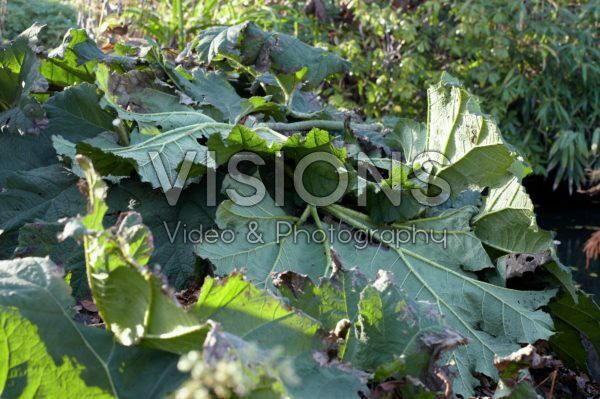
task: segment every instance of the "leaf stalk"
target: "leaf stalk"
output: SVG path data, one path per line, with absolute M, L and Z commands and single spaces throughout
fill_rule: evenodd
M 345 121 L 321 120 L 308 120 L 306 121 L 302 121 L 289 123 L 277 122 L 263 123 L 258 126 L 268 127 L 273 130 L 281 132 L 304 131 L 308 131 L 315 128 L 331 131 L 344 131 L 345 125 Z M 370 124 L 364 123 L 350 123 L 350 128 L 353 130 L 367 130 L 382 131 L 384 128 L 383 124 L 379 123 L 374 123 Z

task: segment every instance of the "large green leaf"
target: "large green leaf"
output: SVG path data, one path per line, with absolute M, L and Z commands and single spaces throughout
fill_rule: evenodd
M 500 133 L 495 122 L 488 116 L 484 115 L 479 108 L 478 100 L 460 87 L 458 81 L 444 73 L 439 83 L 428 90 L 428 118 L 427 125 L 401 119 L 385 141 L 395 150 L 402 148 L 409 162 L 430 159 L 438 163 L 437 175 L 449 182 L 453 195 L 458 195 L 464 188 L 476 186 L 482 188 L 495 185 L 506 173 L 516 159 L 516 155 L 507 145 Z M 423 159 L 418 156 L 425 152 L 430 152 Z
M 553 247 L 553 235 L 549 232 L 540 229 L 537 225 L 532 203 L 524 188 L 515 176 L 506 176 L 500 185 L 489 189 L 489 193 L 484 199 L 484 206 L 473 222 L 475 234 L 486 244 L 504 252 L 515 253 L 541 253 Z
M 52 140 L 57 153 L 71 160 L 74 172 L 82 177 L 74 159 L 76 154 L 81 153 L 90 157 L 95 163 L 96 168 L 105 176 L 117 181 L 132 174 L 133 169 L 138 171 L 143 181 L 149 182 L 155 187 L 162 187 L 166 191 L 180 183 L 179 191 L 185 182 L 176 180 L 176 176 L 180 166 L 202 165 L 195 172 L 201 173 L 206 162 L 206 148 L 198 143 L 198 139 L 215 132 L 228 131 L 231 126 L 215 124 L 211 118 L 188 107 L 167 107 L 164 112 L 142 113 L 127 111 L 119 103 L 120 85 L 135 85 L 133 75 L 110 74 L 110 69 L 101 63 L 97 68 L 97 81 L 100 88 L 105 94 L 104 100 L 116 110 L 119 119 L 114 120 L 110 112 L 101 108 L 94 87 L 85 83 L 68 89 L 50 100 L 46 106 L 52 115 L 51 123 L 48 130 L 55 134 Z M 138 130 L 130 135 L 121 120 L 136 122 Z M 128 145 L 121 145 L 125 141 L 132 140 Z M 120 136 L 112 130 L 122 132 Z M 197 133 L 187 135 L 188 131 Z
M 49 126 L 44 130 L 44 134 L 52 134 L 52 143 L 57 154 L 71 162 L 71 169 L 78 177 L 84 177 L 74 160 L 76 153 L 76 142 L 81 140 L 90 139 L 104 132 L 111 132 L 114 128 L 113 124 L 114 116 L 109 112 L 103 110 L 99 103 L 100 97 L 95 86 L 88 83 L 83 83 L 78 85 L 66 88 L 63 92 L 56 94 L 45 103 L 44 107 L 49 118 Z
M 94 59 L 89 59 L 81 56 L 90 50 L 85 50 L 86 47 L 96 47 L 95 43 L 90 39 L 84 29 L 70 29 L 66 34 L 61 45 L 49 52 L 47 57 L 42 62 L 40 71 L 45 78 L 52 84 L 58 86 L 65 87 L 84 82 L 88 82 L 92 83 L 94 80 L 94 68 L 98 62 Z
M 455 390 L 463 395 L 469 393 L 476 383 L 469 374 L 474 370 L 493 377 L 497 375 L 492 365 L 493 356 L 497 354 L 504 355 L 518 347 L 517 343 L 530 343 L 540 339 L 547 339 L 552 333 L 552 322 L 549 315 L 540 310 L 554 295 L 556 291 L 517 291 L 500 287 L 478 280 L 475 275 L 468 273 L 470 251 L 465 251 L 461 240 L 447 238 L 445 244 L 431 242 L 424 244 L 425 239 L 431 240 L 435 235 L 427 236 L 426 229 L 412 236 L 410 243 L 390 241 L 380 231 L 373 227 L 366 216 L 337 206 L 330 206 L 327 211 L 343 222 L 370 235 L 381 244 L 358 249 L 353 245 L 333 245 L 343 264 L 349 267 L 357 266 L 368 276 L 373 276 L 377 269 L 389 270 L 393 272 L 400 287 L 405 289 L 410 297 L 435 303 L 443 316 L 446 324 L 469 339 L 469 346 L 457 349 L 451 357 L 458 369 L 459 376 L 455 384 Z M 441 247 L 449 255 L 445 258 L 435 258 L 435 251 L 442 253 Z M 445 231 L 444 223 L 441 219 L 435 231 Z
M 202 59 L 207 62 L 223 57 L 262 72 L 269 71 L 281 77 L 292 75 L 306 68 L 306 72 L 302 80 L 306 82 L 306 88 L 310 89 L 319 85 L 324 79 L 333 74 L 345 72 L 349 64 L 337 56 L 320 49 L 312 47 L 293 37 L 284 34 L 264 32 L 252 22 L 247 22 L 242 24 L 229 27 L 217 27 L 208 29 L 201 33 L 197 49 Z
M 208 164 L 206 148 L 197 141 L 202 138 L 206 138 L 213 134 L 227 134 L 233 126 L 227 124 L 211 122 L 177 128 L 154 136 L 140 136 L 138 141 L 127 146 L 122 146 L 116 143 L 111 137 L 101 136 L 78 143 L 77 147 L 78 153 L 88 156 L 93 161 L 99 172 L 103 175 L 129 176 L 132 171 L 136 170 L 142 181 L 150 183 L 154 188 L 175 186 L 177 182 L 181 188 L 185 182 L 178 182 L 178 173 L 182 164 L 190 166 L 199 166 L 205 170 Z
M 201 320 L 213 320 L 219 322 L 224 330 L 236 335 L 248 341 L 257 343 L 261 347 L 265 348 L 281 346 L 287 354 L 294 355 L 320 348 L 322 336 L 318 334 L 320 325 L 316 320 L 309 318 L 290 308 L 266 291 L 260 290 L 249 281 L 245 280 L 242 274 L 236 273 L 219 280 L 208 278 L 204 282 L 198 301 L 191 311 Z
M 429 109 L 427 125 L 400 119 L 395 129 L 385 140 L 394 149 L 402 148 L 407 159 L 411 162 L 422 163 L 427 160 L 433 160 L 437 167 L 435 175 L 449 183 L 452 197 L 456 197 L 467 188 L 481 190 L 488 187 L 489 191 L 484 200 L 484 207 L 475 219 L 475 233 L 485 244 L 505 252 L 525 253 L 540 253 L 552 248 L 552 235 L 537 227 L 532 203 L 521 184 L 522 172 L 521 162 L 514 151 L 506 144 L 493 120 L 480 111 L 477 99 L 461 88 L 459 82 L 445 73 L 438 84 L 428 90 Z M 429 154 L 420 157 L 425 151 Z
M 217 274 L 226 274 L 243 268 L 247 270 L 247 276 L 260 285 L 270 285 L 270 273 L 281 272 L 289 270 L 309 275 L 314 280 L 327 274 L 324 247 L 310 244 L 305 234 L 299 233 L 296 240 L 291 226 L 295 225 L 305 233 L 311 234 L 314 230 L 313 226 L 303 227 L 301 222 L 308 214 L 301 218 L 289 215 L 280 207 L 276 206 L 275 201 L 267 194 L 260 203 L 254 206 L 241 206 L 230 200 L 222 201 L 217 210 L 216 221 L 221 229 L 231 229 L 235 235 L 235 242 L 229 243 L 222 239 L 214 242 L 206 241 L 198 244 L 195 251 L 198 255 L 211 261 L 216 267 Z M 223 189 L 233 188 L 242 195 L 252 194 L 227 178 L 223 184 Z
M 236 123 L 239 117 L 242 113 L 242 98 L 238 95 L 233 87 L 222 73 L 214 72 L 207 72 L 201 69 L 195 69 L 189 79 L 176 71 L 172 71 L 170 76 L 181 90 L 200 105 L 210 105 L 217 109 L 222 115 L 221 120 L 231 123 Z
M 17 132 L 6 132 L 0 132 L 0 147 L 6 149 L 10 149 L 10 151 L 3 151 L 0 161 L 0 186 L 5 187 L 7 177 L 17 172 L 24 172 L 51 165 L 57 163 L 57 158 L 50 135 L 43 131 L 38 135 L 30 134 L 22 135 Z
M 154 134 L 158 131 L 168 131 L 176 128 L 203 123 L 214 122 L 212 118 L 188 106 L 181 104 L 178 97 L 165 91 L 165 87 L 154 82 L 155 76 L 151 73 L 134 70 L 123 74 L 111 73 L 109 68 L 105 65 L 98 65 L 96 72 L 96 81 L 100 90 L 104 92 L 104 100 L 117 111 L 120 118 L 127 121 L 132 121 L 137 123 L 140 131 L 145 134 Z
M 73 140 L 82 140 L 93 137 L 100 133 L 113 130 L 114 127 L 112 123 L 114 117 L 110 113 L 103 110 L 99 104 L 100 97 L 97 93 L 96 87 L 88 83 L 83 83 L 78 85 L 69 87 L 62 92 L 56 94 L 43 105 L 48 117 L 49 122 L 46 132 Z
M 248 268 L 248 275 L 262 282 L 267 282 L 270 273 L 291 270 L 309 275 L 312 279 L 316 279 L 332 270 L 331 257 L 326 243 L 319 245 L 315 244 L 315 240 L 322 240 L 322 235 L 314 225 L 305 224 L 307 213 L 301 217 L 289 215 L 267 194 L 258 205 L 253 207 L 241 206 L 230 200 L 223 201 L 217 211 L 217 223 L 221 229 L 230 228 L 234 230 L 236 239 L 233 245 L 222 241 L 214 243 L 200 243 L 197 248 L 197 253 L 204 258 L 208 258 L 216 266 L 219 273 L 227 273 L 241 267 Z M 448 210 L 437 216 L 393 225 L 384 238 L 387 241 L 394 241 L 396 237 L 410 237 L 413 231 L 427 232 L 434 239 L 439 240 L 438 244 L 419 240 L 405 244 L 433 261 L 442 262 L 456 268 L 462 267 L 469 271 L 476 271 L 493 266 L 479 240 L 475 237 L 470 228 L 469 221 L 476 209 L 467 207 L 456 210 Z M 242 188 L 226 180 L 223 188 L 235 187 L 240 192 Z M 334 227 L 325 225 L 326 237 L 330 237 Z M 457 252 L 448 251 L 443 245 L 460 248 Z M 364 246 L 364 242 L 355 244 Z
M 263 155 L 273 154 L 282 148 L 283 144 L 288 140 L 288 137 L 266 128 L 258 128 L 251 130 L 241 125 L 236 125 L 229 134 L 224 137 L 220 135 L 214 135 L 210 137 L 207 143 L 208 149 L 215 152 L 217 165 L 225 164 L 234 154 L 243 151 L 248 151 Z
M 5 230 L 0 236 L 0 253 L 3 258 L 9 258 L 12 254 L 17 243 L 18 231 L 24 224 L 40 220 L 47 222 L 55 222 L 61 218 L 74 216 L 85 209 L 85 202 L 80 196 L 76 185 L 77 179 L 58 164 L 48 166 L 24 172 L 16 172 L 7 178 L 4 191 L 0 192 L 0 230 Z
M 176 370 L 177 356 L 140 348 L 128 348 L 115 343 L 111 335 L 104 330 L 76 324 L 70 316 L 74 302 L 70 296 L 69 288 L 62 279 L 57 268 L 51 261 L 41 258 L 25 258 L 0 262 L 0 382 L 0 394 L 4 397 L 53 397 L 136 398 L 140 397 L 161 398 L 180 384 L 184 376 Z

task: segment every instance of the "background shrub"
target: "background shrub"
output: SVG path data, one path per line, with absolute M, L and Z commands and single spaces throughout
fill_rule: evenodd
M 2 27 L 1 34 L 3 38 L 9 39 L 13 38 L 36 22 L 47 25 L 39 36 L 40 44 L 54 46 L 62 41 L 63 36 L 68 28 L 77 27 L 77 13 L 74 7 L 70 4 L 54 0 L 9 0 L 5 6 L 4 25 Z

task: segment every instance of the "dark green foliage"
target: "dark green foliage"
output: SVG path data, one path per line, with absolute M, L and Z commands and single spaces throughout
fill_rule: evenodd
M 68 28 L 77 28 L 77 13 L 75 8 L 71 4 L 57 0 L 11 0 L 7 2 L 7 13 L 5 17 L 5 24 L 2 30 L 0 39 L 11 39 L 21 32 L 28 28 L 35 22 L 48 26 L 39 36 L 40 44 L 47 45 L 54 45 L 60 41 Z

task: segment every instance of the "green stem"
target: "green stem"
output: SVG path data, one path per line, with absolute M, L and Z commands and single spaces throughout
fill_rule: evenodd
M 128 134 L 125 128 L 124 124 L 122 120 L 119 119 L 112 123 L 114 125 L 119 138 L 119 144 L 123 146 L 129 146 L 130 143 Z
M 305 113 L 293 110 L 288 108 L 286 112 L 286 115 L 294 119 L 300 120 L 304 120 L 317 119 L 319 114 L 322 114 L 322 111 L 318 111 L 309 113 Z
M 378 237 L 376 230 L 367 216 L 359 212 L 344 207 L 339 205 L 334 204 L 321 208 L 327 213 L 345 223 L 366 233 L 370 236 L 374 237 Z
M 306 221 L 308 217 L 311 213 L 311 207 L 312 206 L 308 205 L 307 206 L 300 217 L 296 223 L 296 226 L 302 226 Z
M 263 126 L 279 132 L 300 131 L 307 131 L 316 128 L 331 131 L 344 131 L 344 121 L 320 120 L 308 120 L 306 121 L 288 123 L 274 122 L 261 124 L 258 126 Z M 369 130 L 382 131 L 384 127 L 382 124 L 378 123 L 369 124 L 363 123 L 351 123 L 350 126 L 353 130 Z
M 259 75 L 251 69 L 252 68 L 246 66 L 237 60 L 233 57 L 230 57 L 224 56 L 228 61 L 232 63 L 237 67 L 241 69 L 245 72 L 249 74 L 251 76 L 255 78 Z
M 327 277 L 334 267 L 331 252 L 331 244 L 327 235 L 327 233 L 323 227 L 316 207 L 311 205 L 310 206 L 310 212 L 313 219 L 318 229 L 322 231 L 324 235 L 324 240 L 323 244 L 325 252 L 326 260 L 326 268 L 324 274 Z

